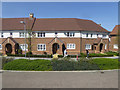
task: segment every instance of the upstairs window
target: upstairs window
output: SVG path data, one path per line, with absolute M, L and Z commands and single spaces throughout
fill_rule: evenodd
M 91 49 L 91 45 L 90 44 L 86 44 L 85 47 L 85 49 Z
M 72 43 L 68 44 L 67 45 L 67 49 L 75 49 L 75 44 L 70 44 Z
M 2 44 L 0 44 L 0 51 L 2 48 Z
M 88 37 L 88 33 L 87 32 L 86 37 Z
M 91 38 L 93 35 L 94 34 L 91 34 Z
M 45 51 L 46 49 L 46 44 L 38 44 L 37 46 L 37 50 L 40 51 Z
M 12 34 L 14 33 L 10 32 L 10 36 L 12 36 Z
M 97 38 L 98 36 L 100 34 L 97 34 Z
M 20 32 L 19 35 L 21 37 L 25 37 L 25 33 L 24 32 Z
M 45 37 L 45 32 L 39 32 L 37 33 L 38 37 Z
M 1 33 L 1 37 L 4 37 L 3 32 Z
M 107 36 L 103 34 L 104 39 L 105 37 Z
M 67 37 L 74 37 L 75 35 L 75 33 L 73 32 L 68 32 L 66 33 Z

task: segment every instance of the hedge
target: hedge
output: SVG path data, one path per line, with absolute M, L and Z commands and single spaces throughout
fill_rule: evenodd
M 90 61 L 85 58 L 81 60 L 78 60 L 78 62 L 74 61 L 69 60 L 71 59 L 66 60 L 68 59 L 64 60 L 66 59 L 57 60 L 53 60 L 51 61 L 52 63 L 53 71 L 72 71 L 85 70 L 100 70 L 100 69 L 96 63 L 95 65 L 95 63 Z
M 99 53 L 91 53 L 90 52 L 89 57 L 104 57 L 115 56 L 113 55 L 117 56 L 120 54 L 116 52 L 110 52 L 112 51 L 108 52 L 107 52 L 103 54 Z M 52 58 L 52 55 L 36 55 L 30 54 L 26 54 L 26 57 L 34 57 L 47 58 Z M 11 56 L 20 57 L 25 57 L 25 55 L 23 54 L 7 54 L 7 56 Z M 80 55 L 78 57 L 86 57 L 87 55 L 83 53 L 80 53 Z M 76 58 L 77 56 L 78 55 L 69 55 L 66 57 Z M 64 56 L 62 55 L 58 55 L 59 58 L 62 58 Z

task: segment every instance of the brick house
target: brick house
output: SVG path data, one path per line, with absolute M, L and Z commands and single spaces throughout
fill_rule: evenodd
M 120 25 L 116 25 L 110 34 L 110 46 L 109 44 L 110 51 L 118 51 L 118 30 L 120 27 Z
M 35 54 L 53 54 L 57 53 L 59 54 L 63 54 L 63 52 L 66 48 L 68 54 L 73 55 L 86 52 L 86 49 L 89 49 L 89 52 L 92 53 L 103 53 L 109 51 L 109 34 L 110 32 L 103 28 L 101 25 L 97 24 L 91 20 L 80 19 L 74 18 L 53 18 L 43 19 L 35 18 L 31 13 L 29 18 L 2 18 L 2 29 L 0 32 L 0 41 L 1 39 L 0 48 L 0 52 L 2 52 L 4 54 L 9 53 L 16 54 L 18 53 L 18 49 L 21 48 L 23 53 L 25 53 L 25 50 L 28 50 L 27 48 L 28 46 L 29 45 L 25 44 L 25 35 L 27 38 L 28 34 L 24 32 L 26 31 L 24 30 L 32 30 L 32 34 L 34 34 L 34 38 L 32 38 L 31 43 L 32 49 L 32 53 Z M 26 22 L 23 24 L 19 23 L 22 21 Z

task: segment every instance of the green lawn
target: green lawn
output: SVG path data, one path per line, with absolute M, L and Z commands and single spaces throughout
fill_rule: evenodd
M 61 60 L 51 60 L 53 61 L 47 60 L 39 60 L 41 59 L 35 60 L 19 59 L 8 62 L 4 64 L 3 69 L 6 70 L 19 70 L 34 71 L 67 71 L 65 70 L 69 71 L 84 70 L 100 70 L 98 69 L 102 70 L 117 69 L 118 69 L 118 59 L 101 58 L 100 58 L 95 58 L 97 59 L 93 59 L 87 60 L 87 59 L 84 61 L 85 60 L 81 61 L 77 61 L 79 62 L 74 61 L 64 60 L 65 59 Z M 120 67 L 120 64 L 119 65 Z
M 114 59 L 104 58 L 95 58 L 97 59 L 93 59 L 93 62 L 97 64 L 98 65 L 100 69 L 104 70 L 113 69 L 118 69 L 118 65 L 119 67 L 118 63 L 118 59 Z
M 14 60 L 5 64 L 3 68 L 5 70 L 24 70 L 37 71 L 51 71 L 52 70 L 51 61 L 47 60 L 34 60 L 20 59 L 16 59 L 18 60 Z

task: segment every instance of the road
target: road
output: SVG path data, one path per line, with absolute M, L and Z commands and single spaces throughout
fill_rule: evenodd
M 4 71 L 2 74 L 2 87 L 5 88 L 118 88 L 118 70 L 113 70 L 111 71 L 104 71 L 104 73 L 101 73 L 101 71 L 94 71 L 78 72 L 34 72 L 36 71 L 30 72 L 14 72 Z

